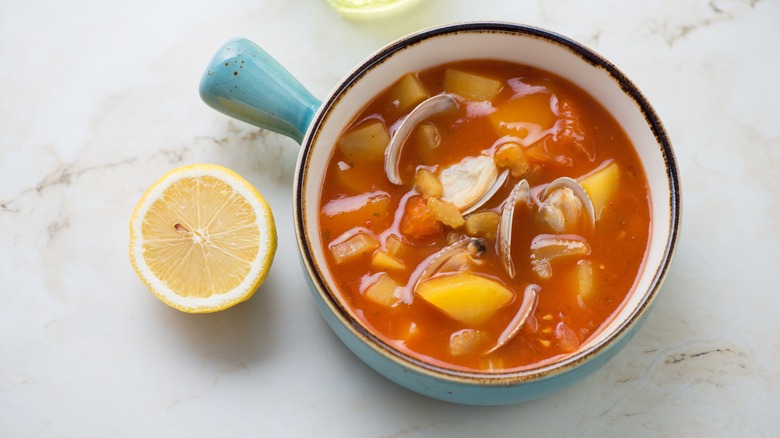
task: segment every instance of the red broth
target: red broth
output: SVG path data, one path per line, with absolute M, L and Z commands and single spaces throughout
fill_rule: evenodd
M 321 235 L 327 260 L 343 301 L 372 333 L 399 351 L 432 364 L 453 369 L 502 371 L 532 368 L 572 354 L 599 332 L 626 299 L 642 268 L 649 242 L 650 200 L 646 177 L 633 145 L 613 117 L 589 95 L 566 80 L 542 70 L 506 62 L 475 60 L 442 65 L 405 76 L 373 99 L 344 130 L 329 161 L 320 199 Z M 459 222 L 447 225 L 433 213 L 430 198 L 444 199 L 435 189 L 432 194 L 414 182 L 422 168 L 439 181 L 444 170 L 467 157 L 492 157 L 499 173 L 509 166 L 515 171 L 492 198 L 477 210 L 490 220 L 477 232 Z M 595 227 L 591 232 L 579 220 L 556 231 L 541 215 L 541 190 L 558 177 L 569 177 L 582 183 L 596 211 Z M 435 273 L 427 282 L 437 278 L 454 279 L 457 273 L 471 272 L 479 276 L 478 291 L 460 288 L 436 289 L 437 299 L 421 296 L 417 279 L 433 255 L 457 239 L 469 237 L 469 230 L 485 244 L 484 254 Z M 403 146 L 399 168 L 403 184 L 392 184 L 385 174 L 384 149 L 399 123 L 424 97 L 452 93 L 460 103 L 457 111 L 435 115 L 418 125 Z M 511 278 L 501 260 L 494 222 L 512 188 L 524 178 L 532 189 L 532 206 L 517 204 L 512 225 L 511 256 L 516 274 Z M 550 259 L 546 275 L 531 262 L 543 257 L 530 248 L 541 239 L 584 242 L 585 249 Z M 529 317 L 510 341 L 494 349 L 517 313 L 528 285 L 538 288 L 538 300 Z M 495 157 L 506 143 L 514 143 L 503 162 Z M 489 294 L 485 285 L 494 286 L 500 292 Z M 472 309 L 486 310 L 474 317 Z

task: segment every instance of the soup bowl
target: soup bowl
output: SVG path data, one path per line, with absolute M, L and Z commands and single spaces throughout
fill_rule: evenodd
M 304 271 L 319 309 L 330 327 L 349 349 L 378 373 L 406 388 L 433 398 L 464 404 L 496 405 L 520 402 L 542 397 L 580 380 L 598 369 L 629 341 L 647 317 L 669 268 L 678 236 L 680 219 L 680 192 L 677 168 L 671 144 L 656 113 L 634 84 L 610 62 L 586 47 L 558 34 L 534 27 L 504 22 L 467 22 L 432 28 L 402 38 L 377 51 L 348 74 L 322 102 L 316 99 L 261 48 L 244 39 L 229 40 L 215 55 L 203 76 L 200 93 L 206 103 L 229 116 L 287 135 L 301 143 L 294 184 L 294 213 L 297 242 Z M 651 227 L 643 267 L 625 301 L 599 333 L 588 340 L 575 352 L 556 361 L 521 371 L 487 372 L 455 370 L 431 364 L 395 349 L 362 324 L 341 296 L 328 266 L 320 234 L 319 203 L 326 167 L 338 137 L 351 120 L 370 100 L 405 74 L 450 62 L 471 59 L 486 59 L 507 61 L 539 68 L 560 76 L 585 90 L 612 114 L 634 145 L 647 176 L 651 201 Z

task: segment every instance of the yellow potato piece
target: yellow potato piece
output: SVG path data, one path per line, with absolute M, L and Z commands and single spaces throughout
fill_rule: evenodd
M 418 105 L 431 95 L 417 77 L 413 74 L 407 74 L 398 81 L 391 91 L 391 99 L 397 103 L 398 111 L 405 113 Z
M 536 93 L 514 99 L 499 106 L 496 111 L 488 117 L 498 133 L 505 136 L 513 136 L 521 139 L 524 146 L 529 146 L 541 139 L 554 124 L 557 118 L 553 112 L 550 101 L 551 95 L 547 93 Z
M 338 139 L 337 144 L 340 149 L 349 160 L 354 162 L 363 161 L 380 161 L 384 159 L 384 152 L 390 140 L 388 132 L 384 124 L 378 120 L 373 120 L 343 135 Z
M 502 82 L 491 78 L 471 73 L 453 69 L 448 69 L 445 71 L 444 86 L 445 91 L 459 95 L 468 100 L 477 101 L 492 101 L 500 91 L 502 87 Z
M 597 218 L 602 209 L 608 202 L 617 189 L 619 182 L 620 172 L 618 164 L 614 161 L 606 166 L 586 176 L 579 181 L 581 185 L 588 194 L 592 202 Z
M 415 131 L 414 139 L 419 148 L 429 152 L 431 150 L 439 146 L 441 142 L 441 136 L 436 126 L 431 123 L 425 123 L 418 126 Z
M 426 301 L 452 318 L 469 326 L 478 326 L 487 321 L 496 311 L 510 302 L 515 294 L 497 281 L 468 272 L 459 272 L 455 274 L 431 278 L 420 283 L 414 292 Z
M 400 260 L 383 251 L 376 251 L 372 257 L 372 267 L 378 270 L 401 270 L 405 269 L 404 262 Z

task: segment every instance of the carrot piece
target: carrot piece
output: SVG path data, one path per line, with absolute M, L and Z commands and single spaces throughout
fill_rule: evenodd
M 425 199 L 420 196 L 414 196 L 408 199 L 404 213 L 400 225 L 400 231 L 409 238 L 416 240 L 420 240 L 443 233 L 443 226 L 434 216 L 428 207 Z

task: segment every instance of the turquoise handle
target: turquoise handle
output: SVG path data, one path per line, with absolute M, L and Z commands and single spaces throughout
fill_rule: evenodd
M 266 52 L 251 41 L 241 38 L 236 38 L 228 41 L 218 50 L 201 79 L 200 88 L 200 96 L 208 105 L 227 115 L 262 128 L 268 129 L 290 137 L 301 143 L 314 115 L 322 103 L 313 97 L 291 74 Z

